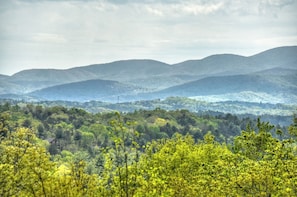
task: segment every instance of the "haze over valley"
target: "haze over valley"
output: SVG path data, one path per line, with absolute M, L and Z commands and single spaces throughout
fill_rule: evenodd
M 64 70 L 52 69 L 34 69 L 21 71 L 11 76 L 2 75 L 0 79 L 0 98 L 11 98 L 24 99 L 30 101 L 39 101 L 43 100 L 52 101 L 59 100 L 83 102 L 91 101 L 116 102 L 127 102 L 140 100 L 163 99 L 173 96 L 182 97 L 188 97 L 200 100 L 209 101 L 237 101 L 292 104 L 296 104 L 297 100 L 297 46 L 284 47 L 274 48 L 248 57 L 231 54 L 226 54 L 212 55 L 199 60 L 189 60 L 179 63 L 170 65 L 156 60 L 125 60 L 102 64 L 98 64 L 73 68 Z
M 100 196 L 104 197 L 197 196 L 297 196 L 297 0 L 89 0 L 0 0 L 0 196 L 46 196 L 65 197 Z

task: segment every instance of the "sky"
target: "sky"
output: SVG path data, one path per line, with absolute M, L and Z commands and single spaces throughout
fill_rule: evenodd
M 49 68 L 62 69 L 127 59 L 152 59 L 171 64 L 191 59 L 200 59 L 213 54 L 231 53 L 248 56 L 276 47 L 297 45 L 297 0 L 148 0 L 4 0 L 0 0 L 0 74 L 11 75 L 22 70 L 36 68 Z

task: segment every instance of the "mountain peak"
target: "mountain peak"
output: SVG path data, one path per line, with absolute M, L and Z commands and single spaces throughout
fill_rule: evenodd
M 54 99 L 53 94 L 58 98 L 68 98 L 75 99 L 75 95 L 82 100 L 93 98 L 94 99 L 103 99 L 108 98 L 99 96 L 104 93 L 115 96 L 123 90 L 123 95 L 130 96 L 136 93 L 143 93 L 154 92 L 176 86 L 186 89 L 183 85 L 191 87 L 191 82 L 208 78 L 210 82 L 215 80 L 222 85 L 220 90 L 213 87 L 212 93 L 223 91 L 225 86 L 231 88 L 231 84 L 223 84 L 225 78 L 217 78 L 220 77 L 227 77 L 229 81 L 233 82 L 240 83 L 240 77 L 234 78 L 230 80 L 229 76 L 243 76 L 242 81 L 250 88 L 248 80 L 255 80 L 253 77 L 261 78 L 260 82 L 264 81 L 267 88 L 269 83 L 277 86 L 281 83 L 281 87 L 287 87 L 287 90 L 295 90 L 296 78 L 289 70 L 296 69 L 297 57 L 297 46 L 281 47 L 268 50 L 252 56 L 247 57 L 234 54 L 215 54 L 199 60 L 190 60 L 176 64 L 171 65 L 159 61 L 148 59 L 138 59 L 122 60 L 101 64 L 96 64 L 63 70 L 53 69 L 35 69 L 22 71 L 12 76 L 0 76 L 0 94 L 7 94 L 11 93 L 22 94 L 26 94 L 32 92 L 36 95 L 41 95 L 41 97 L 46 99 L 45 95 Z M 241 91 L 255 91 L 253 90 L 245 89 Z M 110 91 L 114 88 L 117 92 Z M 258 90 L 266 90 L 263 87 Z M 92 98 L 92 91 L 95 91 Z M 256 87 L 256 82 L 252 84 Z

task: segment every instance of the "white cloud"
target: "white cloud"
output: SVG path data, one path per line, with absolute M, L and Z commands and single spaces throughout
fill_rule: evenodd
M 294 3 L 294 0 L 264 0 L 260 1 L 260 4 L 266 4 L 268 6 L 277 7 L 281 8 L 283 7 Z
M 0 4 L 0 74 L 3 67 L 17 68 L 17 64 L 32 67 L 76 66 L 130 58 L 150 58 L 172 63 L 188 59 L 196 59 L 215 53 L 236 53 L 246 55 L 270 48 L 282 45 L 297 45 L 297 29 L 296 25 L 297 15 L 297 0 L 261 0 L 257 1 L 235 0 L 168 0 L 164 1 L 150 0 L 139 1 L 135 0 L 114 1 L 100 0 L 71 0 L 59 1 L 45 0 L 41 1 L 33 0 L 10 0 Z
M 94 8 L 99 11 L 106 11 L 104 12 L 112 11 L 116 11 L 118 10 L 118 6 L 114 4 L 103 2 L 98 1 L 100 2 L 95 2 L 91 3 L 94 4 Z
M 206 14 L 210 14 L 215 12 L 221 9 L 223 5 L 223 2 L 217 2 L 219 3 L 205 4 L 207 5 L 195 4 L 188 4 L 181 6 L 181 9 L 187 13 L 194 14 L 192 15 Z
M 294 6 L 295 3 L 295 10 L 296 8 L 296 0 L 262 0 L 259 2 L 258 9 L 259 13 L 263 15 L 274 16 L 274 17 L 278 17 L 278 14 L 281 10 L 282 9 L 289 6 Z
M 66 40 L 64 36 L 56 34 L 42 33 L 38 33 L 34 35 L 32 39 L 33 41 L 45 43 L 58 43 L 62 44 L 66 43 Z
M 163 10 L 162 12 L 161 9 L 150 7 L 152 6 L 146 6 L 147 11 L 152 14 L 158 16 L 164 16 Z

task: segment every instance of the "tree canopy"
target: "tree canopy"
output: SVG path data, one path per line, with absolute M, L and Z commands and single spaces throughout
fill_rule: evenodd
M 240 119 L 230 114 L 222 117 L 204 116 L 198 116 L 185 110 L 175 111 L 166 111 L 159 109 L 151 111 L 138 111 L 128 114 L 113 113 L 99 114 L 90 114 L 79 109 L 67 109 L 62 107 L 46 108 L 34 106 L 27 106 L 23 108 L 6 109 L 1 112 L 0 127 L 1 134 L 0 141 L 0 196 L 151 196 L 297 196 L 297 178 L 296 117 L 287 132 L 266 122 Z M 220 132 L 220 128 L 230 128 L 228 134 Z M 241 130 L 241 124 L 246 128 Z

